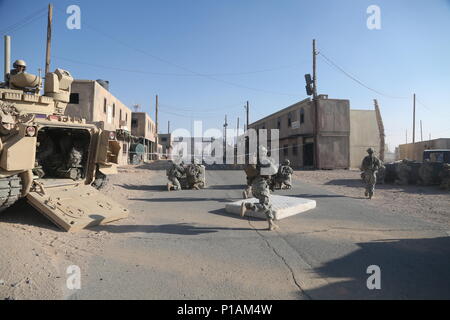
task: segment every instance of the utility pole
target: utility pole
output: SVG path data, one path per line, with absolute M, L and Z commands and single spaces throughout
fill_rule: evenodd
M 170 121 L 168 121 L 168 129 L 167 133 L 170 134 Z
M 421 137 L 421 141 L 423 141 L 423 137 L 422 124 L 422 120 L 420 120 L 420 125 Z
M 227 115 L 225 115 L 225 121 L 223 126 L 224 128 L 224 153 L 223 151 L 224 164 L 226 164 L 226 155 L 227 139 L 227 125 L 228 127 L 227 119 Z
M 317 95 L 317 66 L 316 59 L 317 55 L 316 46 L 316 41 L 317 40 L 313 39 L 313 53 L 312 51 L 313 57 L 313 93 L 314 111 L 315 115 L 314 132 L 314 167 L 319 170 L 319 148 L 318 144 L 319 128 L 319 111 Z
M 408 137 L 407 128 L 406 130 L 406 142 L 404 143 L 408 144 Z
M 414 92 L 413 97 L 413 128 L 412 139 L 412 143 L 415 143 L 415 119 L 416 103 L 416 96 Z
M 45 74 L 45 75 L 50 72 L 50 67 L 51 47 L 52 27 L 53 6 L 51 3 L 50 3 L 48 6 L 48 17 L 47 32 L 47 36 L 46 55 Z
M 247 101 L 246 104 L 245 109 L 246 107 L 246 131 L 248 131 L 249 121 L 249 101 Z
M 4 58 L 5 56 L 4 65 L 4 81 L 7 82 L 7 74 L 11 73 L 10 72 L 11 51 L 11 40 L 10 36 L 6 35 L 4 37 Z
M 158 100 L 158 95 L 156 95 L 155 110 L 155 146 L 154 150 L 155 154 L 155 159 L 158 159 L 157 151 L 158 151 L 158 115 L 158 109 L 159 105 Z

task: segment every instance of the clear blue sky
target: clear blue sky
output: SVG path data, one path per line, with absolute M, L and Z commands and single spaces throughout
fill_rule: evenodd
M 389 96 L 409 97 L 405 99 L 395 99 L 377 94 L 359 85 L 318 57 L 319 93 L 327 94 L 332 98 L 349 98 L 352 109 L 372 109 L 374 97 L 378 99 L 384 119 L 388 142 L 391 148 L 405 141 L 405 129 L 411 141 L 412 123 L 412 92 L 418 96 L 416 140 L 420 140 L 419 120 L 423 121 L 424 138 L 450 137 L 450 0 L 341 0 L 337 1 L 261 0 L 231 0 L 71 1 L 55 1 L 54 30 L 52 48 L 52 69 L 59 67 L 67 69 L 78 79 L 106 79 L 110 81 L 111 91 L 128 106 L 138 103 L 154 118 L 154 97 L 157 93 L 160 99 L 160 130 L 166 132 L 168 119 L 172 129 L 181 127 L 190 129 L 190 121 L 204 118 L 204 126 L 221 128 L 226 112 L 230 127 L 236 127 L 236 119 L 239 115 L 242 125 L 245 115 L 243 105 L 247 99 L 251 105 L 250 121 L 253 121 L 305 98 L 303 74 L 311 72 L 311 40 L 316 37 L 319 50 L 341 67 L 370 87 Z M 29 64 L 28 73 L 44 67 L 46 28 L 45 12 L 41 15 L 34 15 L 30 22 L 7 30 L 12 36 L 12 59 L 23 58 Z M 0 32 L 47 6 L 48 1 L 34 0 L 0 0 Z M 75 3 L 81 7 L 81 30 L 66 29 L 66 7 Z M 374 4 L 381 8 L 381 30 L 370 30 L 366 27 L 367 7 Z

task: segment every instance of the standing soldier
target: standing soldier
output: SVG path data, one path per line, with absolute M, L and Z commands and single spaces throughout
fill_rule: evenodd
M 246 210 L 250 210 L 263 212 L 266 215 L 268 223 L 268 228 L 271 232 L 279 227 L 274 223 L 275 215 L 274 211 L 270 202 L 270 183 L 271 175 L 276 174 L 277 168 L 275 164 L 269 160 L 269 163 L 265 164 L 258 163 L 256 167 L 258 174 L 254 179 L 252 185 L 252 192 L 254 197 L 258 199 L 259 203 L 253 203 L 242 201 L 240 211 L 241 217 L 244 217 Z M 260 149 L 260 157 L 263 153 L 267 154 L 267 150 L 262 146 Z
M 249 158 L 248 163 L 245 165 L 244 170 L 246 174 L 246 177 L 247 185 L 244 191 L 243 192 L 243 198 L 246 199 L 248 198 L 252 189 L 253 180 L 254 181 L 258 174 L 258 173 L 256 165 L 256 161 L 257 159 L 255 154 L 252 154 Z
M 169 181 L 167 185 L 167 191 L 171 191 L 172 187 L 175 191 L 181 190 L 181 185 L 179 181 L 180 178 L 184 175 L 185 171 L 183 166 L 179 165 L 172 161 L 172 167 L 167 170 L 167 174 Z
M 290 166 L 290 162 L 288 159 L 284 160 L 283 165 L 280 166 L 275 179 L 276 179 L 276 183 L 275 184 L 280 186 L 281 189 L 283 189 L 283 184 L 285 187 L 285 189 L 291 189 L 292 187 L 292 178 L 291 178 L 294 171 L 293 170 Z
M 371 148 L 367 149 L 368 156 L 365 157 L 362 162 L 361 169 L 363 172 L 363 176 L 365 184 L 365 196 L 371 199 L 373 195 L 375 187 L 376 181 L 376 176 L 377 172 L 381 165 L 380 161 L 374 154 L 374 150 Z

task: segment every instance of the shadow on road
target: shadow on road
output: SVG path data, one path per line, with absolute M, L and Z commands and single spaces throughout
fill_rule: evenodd
M 25 199 L 21 199 L 11 207 L 1 213 L 0 218 L 0 222 L 5 223 L 17 224 L 25 226 L 32 226 L 59 232 L 65 232 L 59 228 L 48 219 L 31 206 Z
M 128 190 L 132 190 L 151 191 L 167 191 L 167 186 L 165 185 L 133 185 L 125 184 L 121 185 L 119 184 L 115 184 L 115 186 L 121 187 Z
M 204 198 L 184 197 L 177 197 L 175 198 L 131 198 L 128 200 L 137 201 L 160 202 L 193 202 L 212 201 L 224 203 L 230 202 L 230 200 L 229 199 L 209 198 Z
M 161 233 L 165 234 L 188 235 L 196 235 L 208 233 L 212 233 L 217 232 L 223 230 L 253 230 L 250 228 L 237 228 L 215 227 L 197 227 L 193 225 L 184 223 L 177 224 L 153 225 L 108 225 L 96 226 L 89 229 L 93 231 L 106 231 L 112 233 L 130 233 L 134 232 L 145 233 Z
M 227 210 L 223 209 L 217 209 L 207 212 L 209 213 L 222 216 L 229 218 L 241 220 L 259 221 L 263 221 L 263 220 L 253 217 L 248 217 L 246 216 L 243 218 L 238 215 L 232 214 L 225 211 Z
M 207 189 L 218 190 L 243 190 L 245 189 L 245 185 L 243 184 L 237 184 L 235 185 L 212 185 L 207 187 Z
M 324 297 L 334 299 L 450 299 L 450 237 L 440 237 L 428 239 L 400 239 L 386 240 L 357 244 L 358 249 L 341 258 L 330 261 L 315 270 L 320 276 L 337 279 L 341 278 L 345 281 L 324 286 L 307 292 L 311 297 L 316 298 Z M 380 267 L 381 273 L 381 290 L 368 290 L 367 285 L 367 280 L 371 274 L 366 273 L 369 265 L 376 265 Z

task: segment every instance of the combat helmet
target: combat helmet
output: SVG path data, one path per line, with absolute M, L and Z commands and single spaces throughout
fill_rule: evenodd
M 17 69 L 20 66 L 24 67 L 25 70 L 26 66 L 26 62 L 23 60 L 19 60 L 21 59 L 17 60 L 13 63 L 13 67 Z
M 369 148 L 365 151 L 370 154 L 373 154 L 374 153 L 374 149 L 370 147 L 371 148 Z
M 289 159 L 285 159 L 283 162 L 283 165 L 289 166 L 290 164 L 290 160 Z

